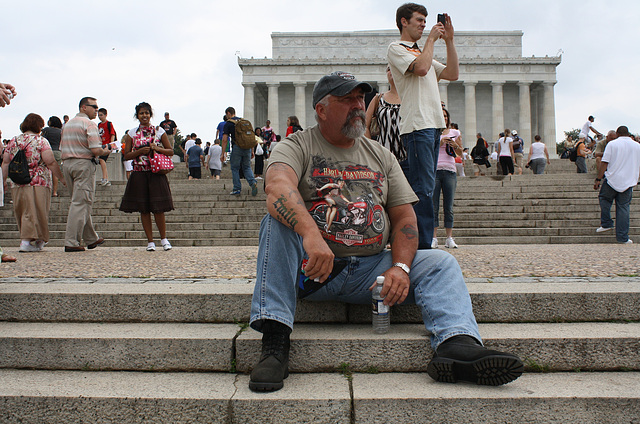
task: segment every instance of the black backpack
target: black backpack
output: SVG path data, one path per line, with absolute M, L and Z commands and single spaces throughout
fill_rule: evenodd
M 27 143 L 22 149 L 19 149 L 12 159 L 9 164 L 8 173 L 8 177 L 15 183 L 21 185 L 25 185 L 30 183 L 32 179 L 29 169 L 28 161 L 25 152 L 25 150 L 31 142 Z
M 575 147 L 571 149 L 569 155 L 569 159 L 571 162 L 575 162 L 577 158 L 577 156 L 579 145 L 583 143 L 584 142 L 578 142 Z

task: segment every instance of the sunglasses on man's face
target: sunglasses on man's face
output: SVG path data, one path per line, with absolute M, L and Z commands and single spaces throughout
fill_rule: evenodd
M 89 105 L 85 105 L 91 107 L 97 110 L 98 109 L 99 109 L 98 105 L 97 105 L 87 104 Z

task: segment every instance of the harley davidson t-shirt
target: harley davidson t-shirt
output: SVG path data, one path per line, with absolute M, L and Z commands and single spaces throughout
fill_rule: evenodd
M 418 199 L 406 179 L 395 157 L 377 143 L 364 137 L 358 138 L 350 149 L 333 146 L 324 138 L 317 125 L 302 131 L 298 131 L 280 143 L 270 156 L 269 164 L 284 163 L 292 167 L 299 179 L 298 189 L 310 213 L 329 246 L 337 257 L 374 255 L 383 250 L 388 242 L 390 227 L 386 209 L 405 204 L 414 204 Z

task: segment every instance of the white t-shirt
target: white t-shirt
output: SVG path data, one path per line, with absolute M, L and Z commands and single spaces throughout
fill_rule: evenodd
M 406 41 L 390 43 L 387 53 L 387 57 L 395 84 L 402 100 L 400 111 L 400 134 L 407 134 L 417 130 L 433 128 L 441 129 L 446 127 L 442 111 L 438 82 L 440 75 L 446 66 L 434 60 L 426 76 L 419 76 L 406 70 L 413 63 L 420 54 L 420 50 L 411 48 L 411 43 Z
M 629 137 L 623 136 L 609 142 L 606 147 L 601 161 L 609 163 L 605 172 L 605 176 L 609 185 L 618 192 L 624 192 L 629 188 L 637 185 L 640 174 L 640 145 Z
M 189 139 L 185 144 L 185 152 L 188 152 L 190 148 L 196 144 L 196 141 L 193 139 Z
M 509 145 L 513 140 L 511 137 L 502 137 L 497 141 L 500 145 L 500 156 L 506 156 L 511 157 L 511 153 Z
M 222 153 L 222 149 L 220 145 L 216 144 L 210 146 L 209 153 L 208 165 L 209 169 L 214 169 L 221 170 L 222 166 L 221 162 L 220 157 Z
M 547 158 L 544 154 L 545 144 L 541 142 L 535 142 L 531 145 L 531 149 L 532 153 L 530 157 L 529 156 L 529 160 L 544 158 Z
M 579 138 L 587 138 L 589 133 L 590 128 L 593 126 L 591 121 L 587 120 L 587 121 L 583 126 L 579 135 Z

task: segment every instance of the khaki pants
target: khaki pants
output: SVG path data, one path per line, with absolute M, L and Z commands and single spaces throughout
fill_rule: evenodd
M 18 228 L 20 233 L 21 240 L 38 240 L 49 241 L 49 235 L 48 222 L 51 199 L 51 190 L 43 186 L 28 186 L 13 187 L 12 192 L 13 206 Z
M 520 153 L 514 152 L 514 163 L 515 167 L 519 169 L 519 173 L 522 173 L 523 169 L 522 170 L 523 153 Z
M 95 182 L 96 166 L 92 161 L 85 159 L 65 159 L 63 171 L 67 186 L 70 192 L 71 201 L 68 214 L 65 238 L 65 246 L 72 247 L 81 246 L 83 239 L 86 245 L 96 242 L 99 238 L 93 227 L 91 216 L 93 202 L 95 190 Z

